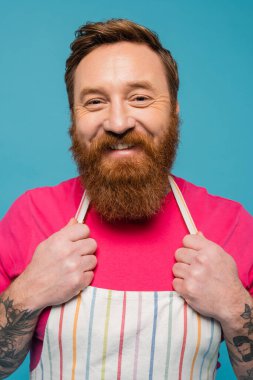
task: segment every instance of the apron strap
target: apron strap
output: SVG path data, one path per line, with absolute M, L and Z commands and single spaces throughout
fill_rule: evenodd
M 86 195 L 86 191 L 84 191 L 84 193 L 80 202 L 78 209 L 76 213 L 75 218 L 76 219 L 78 223 L 82 224 L 86 215 L 87 211 L 89 207 L 90 201 L 87 194 Z
M 191 235 L 192 234 L 196 234 L 198 231 L 191 215 L 187 205 L 181 192 L 178 186 L 172 176 L 169 176 L 169 182 L 173 193 L 183 218 L 188 229 Z
M 169 182 L 173 193 L 177 203 L 180 211 L 187 227 L 191 235 L 192 234 L 196 234 L 198 231 L 189 210 L 181 192 L 175 181 L 172 176 L 169 176 Z M 87 211 L 89 207 L 90 201 L 85 191 L 80 202 L 80 203 L 77 211 L 75 217 L 78 223 L 83 223 L 83 221 L 86 215 Z

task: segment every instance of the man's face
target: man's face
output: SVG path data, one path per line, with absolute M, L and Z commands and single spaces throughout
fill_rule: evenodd
M 170 96 L 164 67 L 159 57 L 148 47 L 144 45 L 126 42 L 109 45 L 104 45 L 96 49 L 85 57 L 77 67 L 74 78 L 74 119 L 77 133 L 80 139 L 89 147 L 92 142 L 107 132 L 113 132 L 117 134 L 122 134 L 131 129 L 144 136 L 149 136 L 156 145 L 162 137 L 169 125 L 170 107 Z M 128 149 L 109 151 L 106 159 L 122 159 L 122 157 L 137 157 L 142 153 L 133 147 Z
M 73 123 L 71 131 L 73 145 L 72 150 L 88 193 L 100 213 L 108 219 L 136 219 L 151 215 L 159 209 L 161 204 L 161 199 L 165 196 L 168 185 L 167 177 L 174 158 L 178 140 L 178 122 L 175 106 L 172 108 L 164 67 L 158 55 L 145 45 L 126 42 L 122 42 L 110 45 L 103 45 L 89 54 L 79 63 L 74 76 L 74 102 Z M 112 200 L 107 208 L 116 210 L 108 213 L 99 206 L 107 200 Z M 116 198 L 118 204 L 114 207 Z M 100 190 L 96 195 L 96 188 Z M 133 206 L 131 211 L 129 203 Z M 144 208 L 143 203 L 148 203 Z

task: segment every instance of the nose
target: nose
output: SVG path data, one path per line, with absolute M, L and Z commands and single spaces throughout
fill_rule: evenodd
M 134 117 L 130 116 L 124 106 L 125 105 L 118 102 L 114 104 L 111 104 L 109 111 L 108 116 L 104 121 L 103 126 L 104 126 L 104 130 L 108 132 L 112 132 L 116 134 L 124 134 L 127 130 L 132 129 L 135 127 L 136 122 Z

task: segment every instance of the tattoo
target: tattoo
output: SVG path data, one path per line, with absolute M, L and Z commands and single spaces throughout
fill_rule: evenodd
M 228 348 L 228 352 L 232 366 L 238 366 L 240 362 L 241 363 L 244 361 L 241 358 L 232 351 L 229 349 Z
M 233 338 L 233 343 L 235 347 L 236 347 L 242 358 L 242 361 L 247 362 L 253 360 L 253 340 L 251 339 L 246 335 L 241 335 Z M 252 334 L 253 332 L 253 314 L 252 312 L 253 308 L 252 308 L 247 304 L 245 304 L 245 308 L 244 312 L 240 315 L 243 319 L 248 321 L 243 325 L 243 329 L 248 329 L 248 335 Z
M 239 376 L 239 380 L 253 380 L 253 368 L 252 368 L 248 370 L 247 371 L 247 375 L 245 375 Z
M 241 315 L 241 317 L 245 320 L 249 320 L 243 326 L 243 328 L 248 328 L 248 335 L 252 334 L 253 332 L 253 314 L 252 312 L 253 308 L 249 308 L 251 307 L 247 304 L 245 304 L 245 310 Z
M 37 320 L 38 311 L 32 312 L 28 310 L 20 310 L 14 307 L 13 301 L 8 298 L 4 299 L 0 297 L 0 379 L 3 379 L 9 375 L 21 364 L 29 350 L 30 344 L 30 339 L 26 339 L 28 335 L 32 336 Z

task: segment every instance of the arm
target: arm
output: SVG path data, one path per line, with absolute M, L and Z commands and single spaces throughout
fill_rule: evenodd
M 253 380 L 253 300 L 249 294 L 245 294 L 245 297 L 241 297 L 234 309 L 234 315 L 223 322 L 222 327 L 224 336 L 227 346 L 232 366 L 239 380 Z
M 32 310 L 25 306 L 25 300 L 21 301 L 19 296 L 18 285 L 18 278 L 5 292 L 0 295 L 0 379 L 3 379 L 8 376 L 19 367 L 25 358 L 30 348 L 31 341 L 40 311 L 38 310 Z
M 239 380 L 253 379 L 253 303 L 252 298 L 249 293 L 245 290 L 238 276 L 236 265 L 232 257 L 228 254 L 218 245 L 208 240 L 200 233 L 196 235 L 187 235 L 183 240 L 183 247 L 177 250 L 175 256 L 177 261 L 173 268 L 175 278 L 173 282 L 174 289 L 178 292 L 195 311 L 205 316 L 213 318 L 220 322 L 228 349 L 233 368 Z
M 0 379 L 3 379 L 15 371 L 24 359 L 30 348 L 32 338 L 40 312 L 47 306 L 57 305 L 66 302 L 75 296 L 82 290 L 89 285 L 93 278 L 93 270 L 96 265 L 96 259 L 94 255 L 96 248 L 96 243 L 93 239 L 89 238 L 89 230 L 87 226 L 79 224 L 72 220 L 67 226 L 44 241 L 38 246 L 33 256 L 32 260 L 25 270 L 9 287 L 5 292 L 0 295 Z

